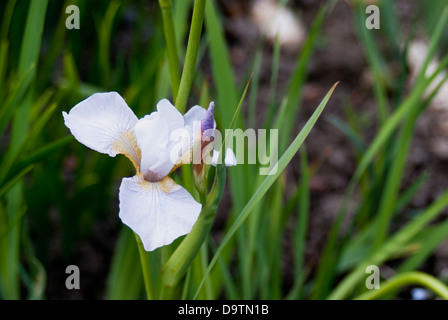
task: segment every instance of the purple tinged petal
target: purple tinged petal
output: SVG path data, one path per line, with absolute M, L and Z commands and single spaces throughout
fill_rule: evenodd
M 201 130 L 203 134 L 206 130 L 212 129 L 213 131 L 214 127 L 214 102 L 211 102 L 208 108 L 204 117 L 201 122 Z

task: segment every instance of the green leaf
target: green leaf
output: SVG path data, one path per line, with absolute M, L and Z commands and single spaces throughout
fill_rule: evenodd
M 98 31 L 99 45 L 98 49 L 100 70 L 101 74 L 102 84 L 107 87 L 111 84 L 111 77 L 112 75 L 110 62 L 110 45 L 112 36 L 112 32 L 113 24 L 119 8 L 121 4 L 119 1 L 111 1 L 98 27 Z
M 273 128 L 279 129 L 281 128 L 279 136 L 279 149 L 281 153 L 289 143 L 295 119 L 297 119 L 299 108 L 302 97 L 302 91 L 306 78 L 308 66 L 312 55 L 317 38 L 327 12 L 334 6 L 335 1 L 331 1 L 320 9 L 312 25 L 302 49 L 298 57 L 294 71 L 289 83 L 286 103 L 279 112 L 275 121 Z
M 128 228 L 124 227 L 121 231 L 119 237 L 111 264 L 110 270 L 107 278 L 105 295 L 105 299 L 112 300 L 135 300 L 141 297 L 143 286 L 143 277 L 141 268 L 139 267 L 139 253 L 135 244 L 135 237 L 133 232 Z
M 217 114 L 216 120 L 219 128 L 224 126 L 222 125 L 231 122 L 230 116 L 235 112 L 231 108 L 237 105 L 238 99 L 235 78 L 228 50 L 221 25 L 216 10 L 216 5 L 214 0 L 208 0 L 206 6 L 205 22 L 209 45 L 211 62 L 215 85 L 217 93 L 217 102 L 215 111 Z
M 34 140 L 38 137 L 50 118 L 53 114 L 57 106 L 55 102 L 54 104 L 47 108 L 47 109 L 39 118 L 35 124 L 32 129 L 27 135 L 21 144 L 9 149 L 7 154 L 5 158 L 2 163 L 0 171 L 0 184 L 4 181 L 14 164 L 21 155 L 26 149 L 28 147 L 33 144 Z
M 210 191 L 207 195 L 206 200 L 198 219 L 192 229 L 166 263 L 163 269 L 163 280 L 165 285 L 170 288 L 174 287 L 186 273 L 190 265 L 200 248 L 211 226 L 224 190 L 226 178 L 226 167 L 224 161 L 216 165 L 215 178 Z M 229 128 L 234 129 L 246 94 L 249 86 L 250 80 L 247 84 L 230 124 Z M 232 137 L 229 130 L 220 146 L 220 154 L 224 151 L 223 156 L 225 160 L 225 148 L 226 142 Z
M 37 66 L 40 49 L 48 0 L 32 0 L 28 8 L 28 12 L 26 20 L 25 30 L 23 34 L 17 75 L 18 79 L 24 79 L 25 75 L 32 69 L 29 79 L 33 79 L 37 71 L 33 66 Z M 7 239 L 4 239 L 8 248 L 7 253 L 1 253 L 0 260 L 7 260 L 6 270 L 2 270 L 0 277 L 2 277 L 1 282 L 5 283 L 6 291 L 1 293 L 8 299 L 18 299 L 20 296 L 19 265 L 20 267 L 20 233 L 21 227 L 19 222 L 8 234 Z M 33 99 L 32 91 L 28 91 L 22 102 L 16 106 L 12 128 L 12 135 L 8 152 L 14 153 L 22 146 L 28 132 L 28 128 L 30 119 L 30 111 Z M 23 184 L 19 180 L 7 193 L 7 211 L 8 221 L 13 221 L 24 207 L 23 194 Z
M 417 234 L 422 231 L 429 222 L 438 216 L 443 209 L 448 205 L 448 192 L 446 192 L 436 200 L 417 217 L 409 223 L 394 235 L 383 245 L 379 248 L 367 259 L 362 262 L 335 287 L 328 297 L 328 299 L 336 299 L 334 300 L 344 299 L 358 284 L 363 283 L 361 280 L 364 275 L 365 277 L 365 268 L 369 265 L 380 265 L 396 253 L 402 251 Z
M 292 143 L 282 156 L 278 162 L 278 167 L 274 167 L 266 177 L 236 219 L 231 227 L 226 234 L 218 248 L 205 273 L 204 277 L 198 290 L 196 296 L 204 282 L 207 276 L 217 261 L 219 256 L 223 249 L 252 211 L 253 209 L 280 175 L 289 163 L 294 155 L 298 150 L 311 130 L 327 103 L 337 85 L 336 83 L 327 94 L 316 110 Z

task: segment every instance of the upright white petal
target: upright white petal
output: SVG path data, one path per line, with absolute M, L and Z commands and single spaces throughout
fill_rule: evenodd
M 201 209 L 201 204 L 195 201 L 191 195 L 183 188 L 175 183 L 171 178 L 165 177 L 162 181 L 153 183 L 145 181 L 141 174 L 130 178 L 124 178 L 119 190 L 120 209 L 119 216 L 123 223 L 127 225 L 135 232 L 139 235 L 146 251 L 151 251 L 159 247 L 170 244 L 177 238 L 190 232 L 200 213 Z
M 211 106 L 213 106 L 211 109 L 207 110 L 197 105 L 189 109 L 187 113 L 184 116 L 184 128 L 186 135 L 188 135 L 189 139 L 184 139 L 185 143 L 182 147 L 183 152 L 179 154 L 179 157 L 176 163 L 177 166 L 187 163 L 191 163 L 194 158 L 192 153 L 195 146 L 201 154 L 198 156 L 202 156 L 202 147 L 201 139 L 210 139 L 204 137 L 204 134 L 210 134 L 216 127 L 216 121 L 214 120 L 213 113 L 214 103 L 212 102 Z M 206 132 L 204 132 L 204 121 L 212 121 L 210 127 L 206 127 Z M 211 111 L 211 115 L 206 114 Z
M 63 112 L 64 122 L 78 141 L 90 148 L 101 153 L 108 154 L 113 157 L 120 153 L 125 154 L 138 164 L 139 160 L 139 152 L 133 131 L 133 128 L 139 119 L 136 116 L 119 94 L 115 92 L 107 93 L 96 93 L 74 106 L 69 113 Z
M 192 136 L 196 135 L 200 129 L 201 127 L 201 120 L 205 117 L 206 113 L 206 109 L 196 105 L 189 109 L 185 115 L 184 116 L 184 127 L 190 131 Z
M 177 147 L 176 152 L 175 166 L 177 167 L 183 164 L 190 163 L 192 162 L 192 152 L 195 141 L 198 143 L 197 146 L 201 145 L 200 141 L 201 137 L 201 121 L 204 117 L 206 113 L 206 109 L 199 106 L 194 106 L 188 110 L 188 111 L 184 116 L 184 125 L 181 131 L 173 136 L 173 138 L 179 141 L 180 140 L 179 136 L 181 135 L 184 137 Z
M 182 114 L 172 105 L 170 101 L 166 99 L 162 99 L 157 105 L 157 112 L 159 116 L 163 119 L 168 120 L 170 120 L 166 122 L 168 123 L 168 127 L 172 130 L 179 127 L 184 125 L 184 120 Z
M 136 136 L 138 145 L 142 151 L 141 168 L 142 172 L 151 176 L 151 180 L 155 181 L 160 180 L 168 174 L 174 166 L 176 159 L 170 159 L 170 153 L 171 149 L 175 143 L 170 137 L 172 132 L 184 126 L 184 119 L 181 113 L 167 100 L 163 99 L 157 104 L 157 110 L 139 120 L 134 129 Z

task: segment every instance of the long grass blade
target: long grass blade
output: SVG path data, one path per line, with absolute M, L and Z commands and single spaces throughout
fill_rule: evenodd
M 209 273 L 215 264 L 220 253 L 249 215 L 257 204 L 283 171 L 291 160 L 294 155 L 298 150 L 311 130 L 327 103 L 336 87 L 336 83 L 325 97 L 304 127 L 279 160 L 277 168 L 273 168 L 270 175 L 267 175 L 257 190 L 246 205 L 224 237 L 209 265 L 199 288 L 197 292 L 199 291 Z

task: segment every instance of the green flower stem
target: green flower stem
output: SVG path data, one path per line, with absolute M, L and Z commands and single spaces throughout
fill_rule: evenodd
M 205 9 L 206 0 L 195 0 L 193 11 L 193 14 L 188 43 L 184 65 L 179 89 L 175 104 L 176 108 L 182 113 L 184 113 L 192 84 L 201 36 Z
M 159 0 L 159 5 L 161 9 L 163 23 L 164 33 L 165 40 L 169 66 L 171 87 L 173 96 L 173 100 L 176 101 L 179 88 L 180 78 L 180 73 L 178 53 L 176 43 L 175 30 L 173 21 L 171 0 Z
M 151 268 L 151 266 L 148 254 L 144 249 L 143 245 L 140 238 L 136 233 L 135 236 L 139 252 L 141 263 L 143 274 L 147 296 L 148 301 L 149 300 L 153 300 L 155 296 L 154 293 L 154 289 Z
M 407 272 L 396 276 L 391 279 L 381 286 L 381 288 L 376 290 L 372 290 L 361 295 L 355 298 L 357 300 L 373 300 L 378 298 L 387 293 L 395 290 L 407 285 L 415 285 L 415 284 L 424 286 L 430 289 L 443 299 L 448 300 L 448 287 L 444 285 L 441 281 L 430 275 L 422 272 Z
M 162 274 L 164 288 L 167 290 L 173 289 L 179 282 L 185 274 L 202 245 L 209 231 L 215 216 L 220 200 L 221 200 L 225 184 L 225 166 L 221 163 L 216 169 L 215 179 L 212 187 L 208 195 L 202 195 L 200 196 L 203 207 L 198 219 L 189 234 L 184 239 L 163 267 Z
M 162 273 L 164 286 L 167 288 L 174 288 L 186 272 L 191 263 L 199 250 L 212 224 L 214 213 L 217 211 L 210 210 L 210 206 L 204 206 L 197 221 L 196 222 L 191 231 L 185 238 L 164 266 Z

